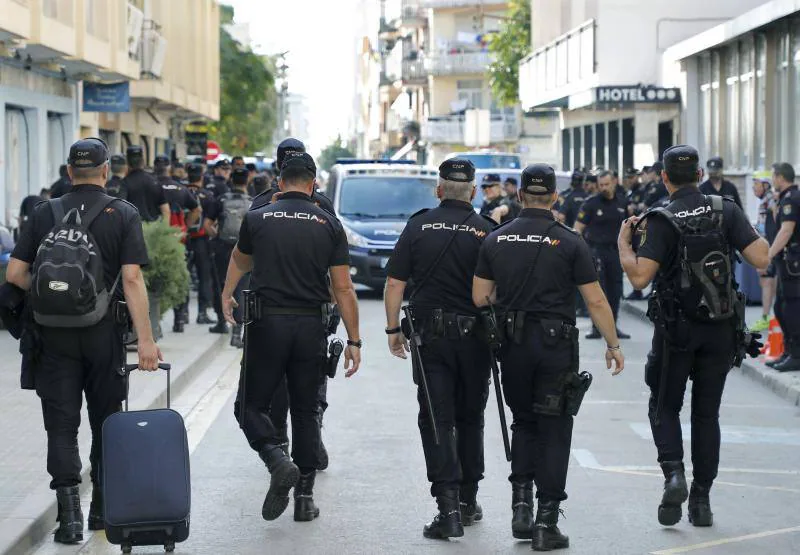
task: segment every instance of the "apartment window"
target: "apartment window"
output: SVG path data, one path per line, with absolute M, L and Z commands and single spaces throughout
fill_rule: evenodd
M 719 154 L 720 143 L 719 140 L 719 129 L 720 121 L 719 117 L 720 103 L 719 87 L 720 85 L 720 58 L 719 53 L 715 51 L 711 55 L 710 67 L 711 71 L 711 88 L 710 127 L 709 156 L 715 156 Z
M 727 106 L 726 119 L 726 152 L 725 150 L 726 164 L 730 167 L 736 168 L 740 167 L 739 152 L 739 59 L 738 44 L 734 44 L 726 50 L 726 89 L 727 95 L 726 102 Z
M 767 42 L 765 34 L 760 34 L 756 36 L 755 45 L 755 75 L 756 79 L 755 92 L 755 167 L 759 169 L 763 169 L 767 167 L 766 154 L 766 105 L 767 89 L 766 85 L 767 47 Z
M 44 16 L 68 24 L 72 24 L 73 20 L 72 14 L 73 10 L 73 0 L 43 0 L 42 8 Z
M 790 67 L 789 61 L 790 37 L 789 30 L 785 28 L 779 33 L 776 63 L 776 69 L 774 99 L 775 121 L 774 137 L 775 143 L 775 156 L 777 160 L 787 161 L 790 154 L 789 144 L 791 139 L 790 130 L 790 120 L 792 116 L 790 101 L 790 81 L 789 77 Z
M 755 88 L 754 57 L 754 46 L 752 37 L 748 37 L 740 43 L 740 154 L 739 167 L 744 168 L 753 168 L 753 163 L 754 104 Z
M 84 0 L 86 29 L 87 33 L 98 38 L 104 39 L 108 39 L 108 23 L 107 10 L 108 2 L 105 0 Z
M 467 108 L 482 109 L 484 105 L 483 100 L 483 80 L 459 80 L 457 83 L 457 93 L 459 101 L 465 101 L 467 105 Z

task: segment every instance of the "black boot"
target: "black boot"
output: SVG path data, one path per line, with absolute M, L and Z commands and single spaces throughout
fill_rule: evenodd
M 88 519 L 88 529 L 95 531 L 104 529 L 104 510 L 102 489 L 97 485 L 93 485 L 92 497 Z
M 315 504 L 313 498 L 313 488 L 315 481 L 315 471 L 307 474 L 301 474 L 294 490 L 294 498 L 295 502 L 294 509 L 294 520 L 300 522 L 305 522 L 312 521 L 319 516 L 320 510 Z
M 477 502 L 477 495 L 478 487 L 477 483 L 469 483 L 461 486 L 460 491 L 460 505 L 461 517 L 463 526 L 471 526 L 476 522 L 481 521 L 483 516 L 482 508 Z
M 219 334 L 226 334 L 229 332 L 229 328 L 225 321 L 218 321 L 216 325 L 208 329 L 210 333 Z
M 242 349 L 244 345 L 242 335 L 242 325 L 236 325 L 232 327 L 230 345 L 236 348 Z
M 217 321 L 208 316 L 205 309 L 200 310 L 196 320 L 196 324 L 216 324 Z
M 560 502 L 556 501 L 544 501 L 540 500 L 535 522 L 533 527 L 532 542 L 532 549 L 535 551 L 549 551 L 557 549 L 569 548 L 569 538 L 561 533 L 557 526 Z
M 658 509 L 658 517 L 659 523 L 665 526 L 671 526 L 676 524 L 680 521 L 682 514 L 682 510 L 681 505 L 688 499 L 688 490 L 683 462 L 678 461 L 661 462 L 662 471 L 665 477 L 664 490 L 661 503 Z
M 83 532 L 84 520 L 81 508 L 79 490 L 78 486 L 57 488 L 56 492 L 58 504 L 58 516 L 59 526 L 56 530 L 54 540 L 59 543 L 66 544 L 75 544 L 83 541 Z
M 297 484 L 300 474 L 298 468 L 279 446 L 267 446 L 260 451 L 260 456 L 265 463 L 270 473 L 270 485 L 262 507 L 262 517 L 268 521 L 277 519 L 287 508 L 289 501 L 289 491 Z
M 786 359 L 775 365 L 771 367 L 780 372 L 791 372 L 800 370 L 800 357 L 790 354 Z
M 461 520 L 460 507 L 458 495 L 458 489 L 452 489 L 445 492 L 437 497 L 437 504 L 439 512 L 434 518 L 432 522 L 424 527 L 423 532 L 423 536 L 430 539 L 446 539 L 452 537 L 462 537 L 464 534 L 463 526 Z
M 592 331 L 584 337 L 587 339 L 598 339 L 602 338 L 602 336 L 597 328 L 593 326 Z
M 512 521 L 512 534 L 515 539 L 532 539 L 533 515 L 533 482 L 528 482 L 522 483 L 516 482 L 512 482 L 512 508 L 513 512 Z
M 689 521 L 696 527 L 709 527 L 713 525 L 713 514 L 710 508 L 710 502 L 709 495 L 710 489 L 699 485 L 693 482 L 691 486 L 688 503 L 688 511 Z
M 185 324 L 181 321 L 176 321 L 173 325 L 172 331 L 175 333 L 184 333 L 185 329 Z

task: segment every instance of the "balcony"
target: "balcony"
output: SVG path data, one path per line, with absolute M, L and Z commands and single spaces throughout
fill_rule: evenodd
M 420 0 L 388 0 L 386 4 L 385 18 L 387 23 L 394 28 L 399 29 L 412 29 L 422 27 L 427 25 L 427 15 L 426 11 L 422 6 Z
M 427 84 L 427 72 L 425 68 L 418 49 L 412 45 L 409 41 L 398 41 L 386 59 L 386 74 L 387 80 L 391 83 L 396 83 L 401 82 L 402 85 L 420 85 Z
M 489 52 L 466 52 L 462 53 L 440 53 L 431 58 L 425 60 L 425 68 L 430 75 L 437 76 L 459 75 L 476 74 L 484 74 L 492 60 Z
M 504 6 L 508 2 L 501 0 L 421 0 L 420 5 L 421 3 L 422 8 L 439 9 L 444 8 L 451 8 L 487 6 Z
M 440 117 L 432 117 L 423 123 L 422 137 L 427 141 L 433 144 L 457 144 L 462 145 L 466 144 L 466 125 L 464 116 L 444 116 Z M 520 131 L 516 118 L 510 115 L 494 114 L 490 116 L 490 140 L 492 144 L 514 142 L 519 139 Z

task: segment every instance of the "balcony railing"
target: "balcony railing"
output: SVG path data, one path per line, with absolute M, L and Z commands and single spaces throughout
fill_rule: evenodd
M 465 144 L 465 118 L 461 116 L 449 116 L 437 118 L 431 118 L 424 122 L 422 130 L 423 139 L 434 144 Z M 520 131 L 518 123 L 513 116 L 499 115 L 493 115 L 490 120 L 490 139 L 492 143 L 513 142 L 519 139 Z
M 423 8 L 434 8 L 432 9 L 443 8 L 470 7 L 481 6 L 502 5 L 508 3 L 504 0 L 421 0 L 421 4 Z
M 417 60 L 403 60 L 402 65 L 402 81 L 411 83 L 425 81 L 427 80 L 427 72 L 424 66 L 424 61 L 419 59 Z
M 485 73 L 492 60 L 489 52 L 475 52 L 471 53 L 460 53 L 452 54 L 446 53 L 438 54 L 431 58 L 425 60 L 425 66 L 427 71 L 433 75 L 449 75 Z

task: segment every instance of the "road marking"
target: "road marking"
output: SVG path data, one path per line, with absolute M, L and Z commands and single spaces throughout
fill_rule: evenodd
M 779 535 L 800 532 L 800 526 L 787 528 L 750 534 L 741 536 L 715 540 L 689 546 L 674 548 L 651 552 L 651 555 L 671 555 L 689 552 L 728 544 L 733 543 L 737 543 L 755 539 L 759 539 Z
M 743 426 L 721 426 L 722 443 L 733 444 L 763 444 L 793 446 L 800 446 L 800 430 L 769 427 Z M 652 440 L 652 434 L 650 424 L 641 422 L 632 422 L 628 425 L 638 436 L 648 441 Z M 682 423 L 683 439 L 688 441 L 691 437 L 691 423 Z
M 616 465 L 609 466 L 601 465 L 590 451 L 583 449 L 573 449 L 572 454 L 580 465 L 585 468 L 601 470 L 618 471 L 660 471 L 660 467 L 656 466 Z M 735 473 L 797 476 L 800 476 L 800 470 L 757 469 L 735 468 L 719 468 L 718 472 Z M 687 472 L 690 467 L 687 466 Z
M 727 404 L 722 407 L 724 409 L 763 409 L 789 411 L 797 411 L 797 406 L 780 406 L 760 404 Z M 618 405 L 647 406 L 650 400 L 613 400 L 591 399 L 585 399 L 582 404 L 599 405 Z M 643 393 L 641 395 L 649 397 L 649 393 Z

